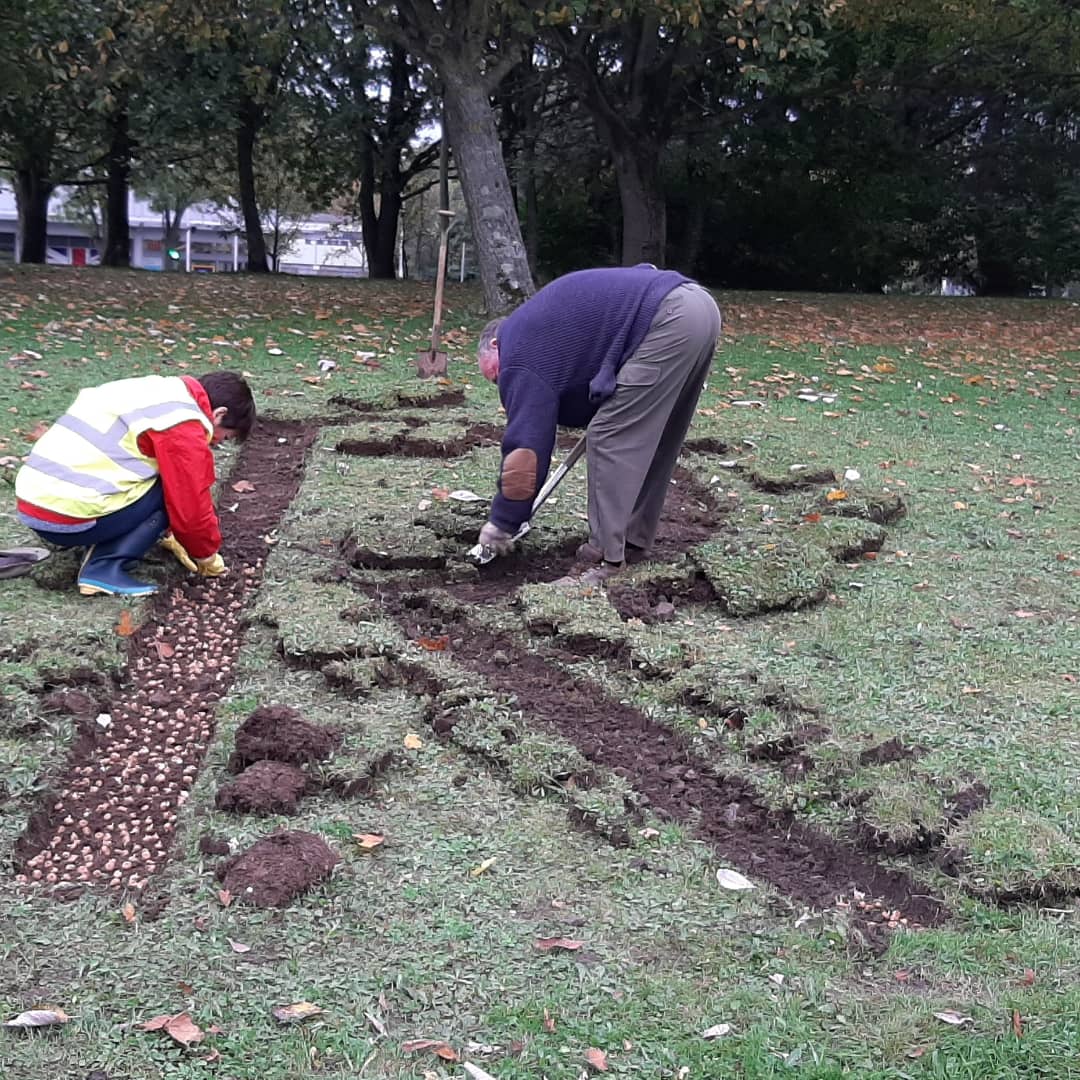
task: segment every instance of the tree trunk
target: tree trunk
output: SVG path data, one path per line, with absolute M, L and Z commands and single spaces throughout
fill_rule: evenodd
M 244 223 L 247 246 L 247 271 L 254 273 L 269 273 L 266 245 L 258 207 L 254 171 L 254 151 L 261 118 L 260 106 L 246 98 L 240 108 L 240 123 L 237 133 L 237 157 L 239 196 Z
M 694 276 L 697 263 L 702 249 L 706 214 L 707 194 L 705 179 L 703 172 L 688 155 L 687 166 L 687 208 L 685 225 L 678 258 L 678 269 L 688 276 Z
M 534 287 L 490 101 L 474 72 L 464 70 L 451 72 L 443 68 L 447 127 L 478 253 L 481 279 L 488 313 L 504 313 L 533 294 Z
M 398 231 L 402 200 L 399 179 L 384 176 L 376 210 L 376 189 L 373 161 L 365 160 L 362 165 L 359 198 L 362 238 L 368 262 L 368 274 L 371 279 L 382 280 L 394 280 L 396 276 L 396 262 Z
M 643 138 L 632 143 L 617 137 L 611 140 L 613 160 L 619 189 L 623 221 L 621 262 L 626 266 L 647 262 L 663 267 L 666 259 L 666 205 L 660 171 L 660 152 Z
M 535 132 L 530 125 L 522 153 L 522 183 L 524 190 L 525 234 L 526 252 L 530 267 L 535 268 L 538 262 L 539 242 L 539 203 L 537 186 L 534 141 Z
M 44 170 L 31 166 L 17 168 L 14 177 L 14 185 L 17 207 L 19 232 L 21 241 L 19 262 L 31 264 L 42 264 L 46 262 L 48 208 L 53 186 L 47 179 Z
M 122 104 L 109 118 L 110 140 L 107 159 L 105 242 L 102 264 L 110 267 L 129 268 L 130 262 L 129 186 L 130 182 L 132 146 L 129 128 L 129 118 L 126 104 Z

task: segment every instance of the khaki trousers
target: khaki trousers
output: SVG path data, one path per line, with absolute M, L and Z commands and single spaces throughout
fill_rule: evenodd
M 623 562 L 626 544 L 648 551 L 653 545 L 672 475 L 714 355 L 721 327 L 721 314 L 712 296 L 698 284 L 684 283 L 665 296 L 642 343 L 618 373 L 616 391 L 599 409 L 587 430 L 588 510 L 591 542 L 609 563 Z

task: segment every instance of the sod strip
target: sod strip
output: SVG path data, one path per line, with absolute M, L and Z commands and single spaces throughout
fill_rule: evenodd
M 720 772 L 712 763 L 700 757 L 682 735 L 630 705 L 607 698 L 600 687 L 563 671 L 540 647 L 523 648 L 512 636 L 483 629 L 461 613 L 431 612 L 407 606 L 385 589 L 377 598 L 412 640 L 430 634 L 430 615 L 438 619 L 440 632 L 453 642 L 452 657 L 465 668 L 482 675 L 489 690 L 512 698 L 525 723 L 552 730 L 574 744 L 586 760 L 604 766 L 626 780 L 655 814 L 689 824 L 698 836 L 710 843 L 721 858 L 752 878 L 766 881 L 786 896 L 819 910 L 842 904 L 856 909 L 863 895 L 900 914 L 912 924 L 937 925 L 948 916 L 943 905 L 906 873 L 883 866 L 870 856 L 770 808 L 747 780 Z
M 261 582 L 270 535 L 298 490 L 308 450 L 317 433 L 317 427 L 262 420 L 243 447 L 229 482 L 247 481 L 248 491 L 225 493 L 236 508 L 221 515 L 223 549 L 229 568 L 227 575 L 209 580 L 192 576 L 152 601 L 144 622 L 131 635 L 124 684 L 108 703 L 102 716 L 77 738 L 62 776 L 31 817 L 13 852 L 18 883 L 52 886 L 58 898 L 69 899 L 88 885 L 141 890 L 151 875 L 165 866 L 175 833 L 178 812 L 194 784 L 215 728 L 215 706 L 228 689 L 242 640 L 241 611 Z M 130 618 L 118 604 L 121 632 Z M 72 603 L 118 601 L 82 600 L 73 594 Z

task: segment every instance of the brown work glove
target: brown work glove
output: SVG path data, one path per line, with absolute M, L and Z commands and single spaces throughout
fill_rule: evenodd
M 225 574 L 227 569 L 223 559 L 219 552 L 213 555 L 202 559 L 195 560 L 197 568 L 197 572 L 202 576 L 207 577 L 216 577 Z
M 179 562 L 190 572 L 198 572 L 198 568 L 195 562 L 183 546 L 175 537 L 173 533 L 170 531 L 165 533 L 159 541 L 159 545 L 172 553 Z

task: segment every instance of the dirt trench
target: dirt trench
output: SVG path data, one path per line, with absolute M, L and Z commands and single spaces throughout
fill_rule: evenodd
M 508 635 L 496 634 L 472 623 L 464 614 L 450 615 L 442 608 L 434 613 L 383 588 L 378 594 L 387 611 L 412 639 L 447 634 L 455 661 L 483 677 L 487 688 L 513 698 L 526 723 L 549 729 L 574 744 L 587 760 L 608 768 L 626 780 L 658 816 L 689 825 L 695 834 L 712 844 L 718 856 L 753 879 L 764 880 L 794 900 L 815 908 L 828 908 L 861 892 L 921 925 L 938 925 L 947 915 L 942 903 L 925 894 L 922 886 L 905 873 L 885 868 L 870 856 L 769 807 L 747 780 L 724 773 L 698 755 L 681 734 L 625 703 L 608 698 L 600 688 L 560 669 L 541 646 L 523 647 Z
M 81 726 L 66 763 L 13 848 L 17 881 L 52 886 L 61 899 L 76 895 L 88 885 L 138 889 L 167 862 L 180 810 L 195 782 L 215 728 L 215 705 L 228 690 L 243 636 L 240 614 L 250 594 L 260 586 L 270 535 L 299 488 L 308 449 L 318 433 L 315 426 L 261 419 L 240 452 L 230 481 L 244 479 L 256 485 L 253 492 L 238 495 L 235 512 L 220 515 L 228 574 L 211 580 L 188 575 L 153 599 L 142 623 L 130 637 L 125 674 L 121 684 L 98 702 L 106 720 Z M 120 619 L 123 601 L 73 598 L 72 602 L 114 603 Z

